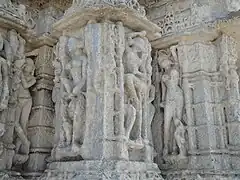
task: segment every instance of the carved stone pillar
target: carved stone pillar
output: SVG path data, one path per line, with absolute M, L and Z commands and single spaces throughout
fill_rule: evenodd
M 154 103 L 159 107 L 163 107 L 163 124 L 161 127 L 164 133 L 163 138 L 159 141 L 160 145 L 155 141 L 159 154 L 163 154 L 162 160 L 158 158 L 158 162 L 166 175 L 167 179 L 174 179 L 177 177 L 184 177 L 188 179 L 195 179 L 201 177 L 215 179 L 226 176 L 223 172 L 231 172 L 237 161 L 237 157 L 231 152 L 237 152 L 239 144 L 239 104 L 239 76 L 236 71 L 237 68 L 236 63 L 238 56 L 236 49 L 237 45 L 235 40 L 224 34 L 215 39 L 205 40 L 190 38 L 186 38 L 178 43 L 178 44 L 167 49 L 157 51 L 155 59 L 160 70 L 154 70 L 155 84 L 159 83 L 161 88 Z M 174 105 L 168 106 L 171 101 L 178 105 L 178 109 L 183 108 L 182 114 L 176 109 Z M 179 126 L 179 118 L 183 126 Z M 173 125 L 167 126 L 171 120 Z M 179 73 L 173 74 L 173 71 L 178 71 Z M 178 85 L 173 87 L 174 82 Z M 177 116 L 172 116 L 173 112 Z M 182 101 L 183 106 L 179 105 Z M 155 77 L 159 78 L 158 82 Z M 171 95 L 170 100 L 168 95 Z M 186 151 L 186 153 L 180 153 Z
M 41 175 L 46 168 L 47 160 L 46 162 L 46 157 L 50 156 L 51 150 L 53 146 L 54 128 L 53 122 L 54 116 L 54 109 L 52 100 L 53 76 L 53 68 L 52 64 L 53 58 L 53 48 L 49 46 L 45 45 L 36 50 L 32 53 L 28 53 L 29 56 L 35 56 L 35 63 L 36 69 L 35 73 L 37 80 L 32 93 L 33 97 L 33 105 L 31 114 L 28 126 L 28 134 L 31 145 L 30 151 L 29 158 L 27 162 L 24 167 L 24 176 L 29 178 L 32 177 L 37 177 Z
M 151 103 L 153 101 L 155 89 L 151 84 L 151 47 L 148 38 L 153 38 L 160 29 L 146 19 L 142 7 L 135 1 L 126 4 L 118 2 L 110 6 L 105 2 L 80 1 L 74 1 L 73 5 L 66 13 L 62 20 L 56 23 L 54 28 L 60 36 L 57 46 L 57 57 L 60 64 L 61 72 L 59 76 L 60 83 L 59 104 L 59 117 L 61 125 L 56 126 L 59 137 L 52 154 L 52 161 L 41 179 L 52 179 L 61 178 L 70 179 L 74 178 L 81 179 L 162 179 L 159 169 L 153 162 L 153 148 L 151 134 L 151 123 L 155 110 Z
M 189 159 L 192 169 L 208 168 L 209 171 L 227 169 L 226 165 L 227 157 L 223 154 L 226 150 L 224 139 L 224 130 L 223 126 L 224 124 L 223 117 L 220 113 L 222 110 L 222 104 L 221 90 L 224 90 L 222 86 L 223 86 L 222 78 L 219 72 L 218 48 L 211 42 L 195 42 L 193 43 L 179 45 L 178 50 L 179 60 L 182 64 L 183 76 L 183 88 L 185 93 L 187 124 L 187 129 L 189 141 L 189 151 L 190 159 Z M 207 164 L 207 159 L 209 160 Z

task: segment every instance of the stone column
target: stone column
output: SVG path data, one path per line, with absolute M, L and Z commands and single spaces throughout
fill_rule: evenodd
M 37 80 L 32 92 L 33 99 L 33 103 L 32 110 L 28 126 L 28 135 L 31 145 L 30 151 L 29 158 L 27 162 L 24 167 L 24 173 L 23 175 L 27 178 L 40 176 L 46 168 L 47 160 L 46 162 L 46 157 L 50 156 L 51 151 L 53 146 L 54 128 L 53 122 L 54 116 L 54 108 L 52 100 L 53 77 L 53 69 L 52 62 L 54 57 L 53 54 L 53 47 L 45 45 L 27 54 L 31 57 L 34 57 L 35 63 L 36 68 L 35 73 Z
M 182 78 L 180 84 L 184 93 L 184 107 L 183 120 L 185 119 L 187 134 L 188 150 L 187 155 L 188 161 L 184 162 L 183 160 L 177 167 L 175 163 L 169 166 L 168 169 L 172 169 L 173 173 L 169 171 L 167 176 L 168 180 L 178 176 L 183 177 L 180 170 L 177 176 L 175 172 L 176 168 L 184 170 L 188 168 L 193 174 L 185 174 L 185 177 L 192 179 L 197 178 L 198 174 L 208 178 L 217 178 L 217 176 L 212 177 L 211 172 L 218 172 L 230 170 L 229 161 L 228 147 L 226 139 L 226 122 L 225 118 L 228 111 L 225 107 L 226 89 L 226 83 L 231 83 L 228 78 L 230 70 L 226 56 L 221 53 L 220 43 L 226 44 L 224 35 L 222 40 L 220 36 L 217 41 L 195 40 L 191 39 L 181 41 L 176 47 Z M 203 174 L 200 169 L 205 169 Z M 225 74 L 221 69 L 225 70 Z
M 223 103 L 221 114 L 223 118 L 224 124 L 224 133 L 225 147 L 227 147 L 229 151 L 229 155 L 230 159 L 229 163 L 231 164 L 232 170 L 237 171 L 239 170 L 239 159 L 238 155 L 240 143 L 239 139 L 240 129 L 239 130 L 240 124 L 240 116 L 239 112 L 240 108 L 239 80 L 239 73 L 236 72 L 238 68 L 237 63 L 239 63 L 239 57 L 238 52 L 239 54 L 238 45 L 239 47 L 237 40 L 227 34 L 223 34 L 221 38 L 220 44 L 221 50 L 221 63 L 220 70 L 223 76 L 225 91 L 225 97 Z
M 154 113 L 154 109 L 151 103 L 154 97 L 154 88 L 151 84 L 151 47 L 148 38 L 153 38 L 160 29 L 145 18 L 143 8 L 135 1 L 126 4 L 117 2 L 111 6 L 102 1 L 95 2 L 87 1 L 74 1 L 72 6 L 66 13 L 62 20 L 56 23 L 54 27 L 56 31 L 60 36 L 58 46 L 58 57 L 61 65 L 60 86 L 59 116 L 61 121 L 58 132 L 59 137 L 52 157 L 53 161 L 48 167 L 41 179 L 52 179 L 61 178 L 70 179 L 74 178 L 79 179 L 162 179 L 159 169 L 153 162 L 153 148 L 151 140 L 151 123 Z

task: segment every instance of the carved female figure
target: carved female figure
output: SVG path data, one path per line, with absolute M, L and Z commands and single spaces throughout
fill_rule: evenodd
M 21 151 L 22 154 L 27 155 L 29 154 L 29 151 L 30 143 L 27 137 L 27 125 L 32 105 L 32 99 L 31 95 L 29 91 L 29 88 L 33 86 L 36 82 L 34 75 L 35 68 L 33 60 L 29 58 L 27 58 L 25 62 L 22 66 L 20 66 L 21 70 L 20 77 L 21 83 L 20 81 L 16 89 L 17 93 L 17 104 L 15 118 L 16 116 L 15 123 L 15 131 L 18 137 L 17 137 L 15 145 L 16 145 L 16 150 L 15 150 L 18 157 L 16 157 L 15 156 L 15 161 L 19 161 L 19 157 L 18 153 Z M 26 161 L 25 157 L 23 161 Z M 24 162 L 19 162 L 22 163 Z
M 138 32 L 136 33 L 130 33 L 127 40 L 126 49 L 124 55 L 125 62 L 124 63 L 124 68 L 125 72 L 124 79 L 125 92 L 129 102 L 135 108 L 136 112 L 136 121 L 135 123 L 137 127 L 136 134 L 135 133 L 136 139 L 136 144 L 140 145 L 141 148 L 142 144 L 142 109 L 142 104 L 144 100 L 146 97 L 148 85 L 147 86 L 148 79 L 146 69 L 146 63 L 148 56 L 148 50 L 146 46 L 145 34 L 147 33 L 143 32 Z
M 61 80 L 66 91 L 65 102 L 65 107 L 66 105 L 65 112 L 64 121 L 65 125 L 63 125 L 65 130 L 66 136 L 66 140 L 68 145 L 72 145 L 72 151 L 79 151 L 80 146 L 83 142 L 83 138 L 85 119 L 85 103 L 84 87 L 86 83 L 86 69 L 87 59 L 86 55 L 84 51 L 84 46 L 83 42 L 78 39 L 74 38 L 69 38 L 67 46 L 71 60 L 66 64 L 65 73 L 66 73 L 64 77 L 62 75 Z
M 183 93 L 182 89 L 178 86 L 179 80 L 179 74 L 178 70 L 174 69 L 171 69 L 168 76 L 163 75 L 163 81 L 165 84 L 167 89 L 166 90 L 166 98 L 164 106 L 164 147 L 163 156 L 167 156 L 169 152 L 169 142 L 170 138 L 172 135 L 170 134 L 171 122 L 173 122 L 180 127 L 179 121 L 180 123 L 182 119 L 183 108 L 184 104 Z M 176 136 L 180 133 L 177 131 Z

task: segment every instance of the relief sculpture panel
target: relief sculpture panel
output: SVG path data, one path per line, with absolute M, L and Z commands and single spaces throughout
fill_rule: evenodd
M 152 70 L 151 61 L 152 63 L 151 52 L 151 47 L 146 37 L 145 38 L 146 32 L 142 31 L 143 32 L 136 32 L 130 33 L 126 35 L 126 48 L 123 56 L 124 72 L 124 79 L 125 101 L 125 111 L 126 137 L 128 140 L 129 147 L 133 152 L 145 148 L 145 161 L 152 161 L 152 153 L 153 149 L 148 146 L 152 146 L 152 142 L 151 125 L 155 111 L 155 107 L 151 104 L 154 98 L 155 94 L 155 89 L 151 82 Z M 131 158 L 131 152 L 130 154 L 130 160 Z
M 83 143 L 84 132 L 85 116 L 85 104 L 86 106 L 84 89 L 86 88 L 86 69 L 87 57 L 84 51 L 84 43 L 81 39 L 64 37 L 64 36 L 60 38 L 59 43 L 56 48 L 57 48 L 57 55 L 54 63 L 55 69 L 55 87 L 53 93 L 54 102 L 55 100 L 56 115 L 55 120 L 57 124 L 60 121 L 62 125 L 61 125 L 58 137 L 57 149 L 62 152 L 66 152 L 66 155 L 59 155 L 58 159 L 70 155 L 71 153 L 75 156 L 79 155 L 80 151 L 81 144 Z M 60 95 L 60 100 L 56 99 L 56 94 L 59 99 Z
M 176 46 L 173 46 L 168 49 L 164 50 L 160 50 L 155 53 L 155 58 L 156 64 L 159 68 L 157 73 L 156 71 L 155 74 L 160 81 L 156 81 L 160 84 L 160 96 L 156 105 L 158 108 L 163 109 L 163 124 L 162 128 L 163 134 L 161 138 L 163 139 L 162 153 L 164 164 L 178 164 L 187 160 L 187 139 L 185 112 L 185 103 L 183 89 L 182 79 L 180 71 L 180 66 L 178 61 L 178 57 L 177 50 Z M 158 111 L 159 114 L 162 111 Z
M 42 0 L 38 1 L 28 0 L 0 0 L 0 179 L 30 179 L 53 180 L 58 179 L 123 180 L 160 180 L 231 179 L 235 180 L 240 179 L 240 81 L 239 77 L 240 69 L 239 53 L 240 27 L 239 18 L 240 0 L 178 0 L 65 0 Z
M 21 36 L 16 30 L 9 30 L 9 31 L 0 35 L 1 63 L 1 122 L 1 154 L 2 158 L 1 163 L 2 164 L 1 168 L 8 169 L 19 170 L 19 165 L 21 165 L 27 161 L 29 157 L 30 143 L 28 138 L 28 134 L 27 130 L 29 118 L 32 106 L 32 97 L 30 93 L 30 88 L 35 84 L 36 80 L 34 76 L 35 66 L 33 60 L 25 57 L 25 40 Z

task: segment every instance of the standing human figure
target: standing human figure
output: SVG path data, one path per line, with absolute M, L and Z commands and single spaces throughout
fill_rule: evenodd
M 15 149 L 16 154 L 14 159 L 15 163 L 19 163 L 21 164 L 25 162 L 27 160 L 29 152 L 30 146 L 30 142 L 27 137 L 27 125 L 29 120 L 29 116 L 31 111 L 32 105 L 32 98 L 29 89 L 31 87 L 36 83 L 36 80 L 34 76 L 35 66 L 33 60 L 29 58 L 26 58 L 25 62 L 21 63 L 19 63 L 20 65 L 21 70 L 19 74 L 20 78 L 19 76 L 20 81 L 17 85 L 16 89 L 15 89 L 17 96 L 17 102 L 15 116 L 15 129 L 14 127 L 17 137 L 15 143 L 16 148 Z M 25 156 L 22 160 L 21 157 L 22 157 L 20 154 L 26 155 Z M 16 63 L 20 61 L 19 59 Z M 16 66 L 18 66 L 17 63 Z
M 164 105 L 163 103 L 164 111 L 164 145 L 163 156 L 165 157 L 168 155 L 169 151 L 169 140 L 175 135 L 171 134 L 171 130 L 170 132 L 171 125 L 175 122 L 180 121 L 181 123 L 182 119 L 184 102 L 183 91 L 180 87 L 179 84 L 179 74 L 178 70 L 173 68 L 169 71 L 169 75 L 167 76 L 163 75 L 163 82 L 165 83 L 166 87 L 166 97 Z

